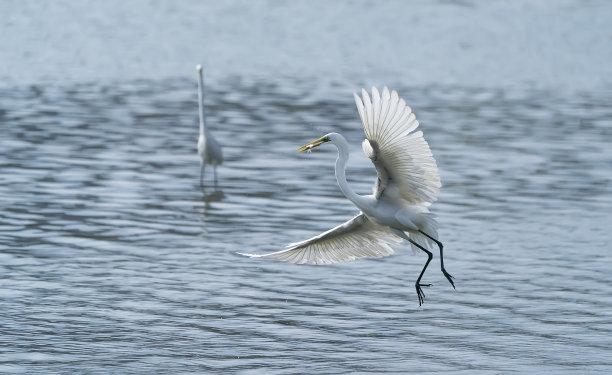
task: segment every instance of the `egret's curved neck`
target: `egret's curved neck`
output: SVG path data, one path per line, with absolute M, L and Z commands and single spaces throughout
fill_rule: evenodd
M 204 96 L 204 90 L 202 73 L 200 70 L 198 73 L 199 78 L 198 83 L 198 90 L 199 108 L 200 130 L 200 136 L 206 136 L 207 134 L 205 124 L 205 119 Z
M 349 147 L 348 143 L 344 137 L 337 135 L 337 139 L 333 139 L 331 143 L 335 144 L 338 149 L 338 157 L 335 166 L 335 172 L 338 184 L 343 194 L 359 208 L 362 210 L 367 204 L 369 202 L 366 197 L 360 195 L 354 192 L 347 182 L 345 170 L 349 157 Z

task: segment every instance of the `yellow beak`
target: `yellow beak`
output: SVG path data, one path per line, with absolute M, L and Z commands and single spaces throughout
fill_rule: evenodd
M 300 147 L 298 150 L 298 152 L 302 152 L 319 146 L 325 142 L 320 138 L 318 139 L 309 143 L 305 145 Z

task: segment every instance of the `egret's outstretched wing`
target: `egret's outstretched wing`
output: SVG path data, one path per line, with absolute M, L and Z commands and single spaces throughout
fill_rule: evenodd
M 356 104 L 367 138 L 362 144 L 364 151 L 374 164 L 379 174 L 376 195 L 380 196 L 389 183 L 395 183 L 401 195 L 406 199 L 415 203 L 426 202 L 430 203 L 436 200 L 441 185 L 437 166 L 430 149 L 421 131 L 413 132 L 419 124 L 411 110 L 404 100 L 399 98 L 396 91 L 390 92 L 385 86 L 381 96 L 377 89 L 372 87 L 372 100 L 366 91 L 362 89 L 362 98 L 354 94 Z
M 391 232 L 387 227 L 380 226 L 370 221 L 362 212 L 350 220 L 330 230 L 312 238 L 298 243 L 289 244 L 287 249 L 280 251 L 261 255 L 253 254 L 240 254 L 247 256 L 273 258 L 291 263 L 326 264 L 352 260 L 365 257 L 380 257 L 390 255 L 395 251 L 388 244 L 396 245 L 403 241 Z

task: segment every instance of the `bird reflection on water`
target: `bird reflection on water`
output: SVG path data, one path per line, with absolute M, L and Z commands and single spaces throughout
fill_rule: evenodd
M 219 188 L 215 188 L 217 189 L 212 190 L 208 193 L 206 189 L 202 189 L 202 202 L 204 202 L 206 208 L 210 208 L 210 203 L 213 202 L 219 202 L 223 200 L 225 196 L 223 192 L 224 191 Z

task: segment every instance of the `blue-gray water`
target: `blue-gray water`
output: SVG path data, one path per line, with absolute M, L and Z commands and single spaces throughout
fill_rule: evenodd
M 264 70 L 266 57 L 255 56 L 256 69 L 243 60 L 227 65 L 211 66 L 207 100 L 210 127 L 224 148 L 225 164 L 219 168 L 220 188 L 198 188 L 196 64 L 203 61 L 159 62 L 160 75 L 137 69 L 140 60 L 149 70 L 161 49 L 139 50 L 142 56 L 134 60 L 135 51 L 120 45 L 129 57 L 121 68 L 109 65 L 109 77 L 99 72 L 96 58 L 90 50 L 82 59 L 54 50 L 51 44 L 38 55 L 1 50 L 10 69 L 0 71 L 0 373 L 227 373 L 266 374 L 334 373 L 608 373 L 612 371 L 612 90 L 604 57 L 612 53 L 612 30 L 601 25 L 609 4 L 565 2 L 550 8 L 550 14 L 588 20 L 592 28 L 576 28 L 576 35 L 560 34 L 551 44 L 564 47 L 555 56 L 517 62 L 533 69 L 515 80 L 497 80 L 495 70 L 484 62 L 488 51 L 499 52 L 496 37 L 476 39 L 479 56 L 436 63 L 455 68 L 456 80 L 423 62 L 413 67 L 395 61 L 373 68 L 374 59 L 352 68 L 342 66 L 342 53 L 328 57 L 338 63 L 340 74 L 319 60 L 313 67 L 291 52 L 313 48 L 309 40 L 281 40 L 293 51 L 278 52 L 295 71 L 279 75 L 276 63 Z M 439 164 L 443 187 L 433 209 L 438 214 L 447 268 L 456 277 L 456 291 L 441 274 L 436 256 L 423 280 L 435 284 L 425 290 L 426 302 L 421 308 L 413 284 L 426 258 L 403 245 L 396 248 L 396 255 L 327 266 L 294 265 L 236 255 L 237 251 L 267 253 L 331 228 L 355 215 L 355 208 L 340 193 L 333 175 L 334 147 L 321 147 L 310 154 L 297 154 L 297 147 L 333 130 L 343 133 L 353 146 L 348 178 L 358 192 L 368 193 L 376 173 L 359 148 L 363 133 L 351 94 L 367 84 L 387 85 L 399 91 L 415 112 Z M 343 2 L 333 6 L 331 15 L 352 9 L 348 19 L 339 19 L 335 29 L 327 17 L 309 24 L 304 18 L 316 12 L 302 2 L 213 5 L 186 2 L 175 10 L 168 2 L 127 6 L 130 14 L 151 14 L 151 25 L 168 23 L 172 32 L 149 36 L 141 24 L 109 17 L 118 11 L 113 5 L 93 7 L 101 23 L 87 23 L 95 31 L 108 23 L 127 26 L 132 41 L 142 38 L 153 47 L 157 38 L 165 48 L 182 46 L 178 54 L 187 60 L 187 46 L 180 37 L 196 23 L 182 25 L 176 19 L 191 19 L 198 13 L 212 25 L 274 14 L 287 29 L 322 26 L 334 41 L 351 34 L 357 21 L 383 21 L 392 10 L 421 21 L 416 36 L 432 42 L 431 34 L 452 28 L 451 14 L 463 12 L 499 31 L 533 18 L 546 24 L 519 28 L 512 49 L 537 50 L 539 30 L 564 29 L 568 22 L 544 17 L 549 12 L 543 5 L 515 2 L 506 22 L 486 18 L 505 6 L 484 3 L 385 3 L 385 9 L 371 12 L 372 2 Z M 33 3 L 3 3 L 13 11 L 1 28 L 20 31 L 18 39 L 30 38 L 42 48 L 41 30 L 24 26 L 44 23 L 38 11 L 64 21 L 80 2 L 59 4 L 41 11 Z M 238 58 L 240 48 L 273 50 L 267 37 L 277 33 L 264 28 L 248 36 L 248 44 L 204 42 L 195 54 L 205 55 L 206 46 Z M 412 53 L 393 51 L 387 32 L 361 31 L 367 45 L 387 45 L 384 49 L 396 58 L 412 59 Z M 440 46 L 423 45 L 441 57 L 457 53 L 452 48 L 465 34 L 435 34 L 447 40 Z M 579 75 L 582 60 L 572 55 L 573 41 L 587 52 L 594 68 Z M 49 60 L 51 63 L 25 79 L 27 69 L 14 63 Z M 483 75 L 470 82 L 468 73 L 482 59 Z M 219 37 L 235 42 L 241 38 L 226 29 Z M 72 79 L 68 75 L 66 62 L 76 60 Z M 68 30 L 66 22 L 46 27 Z M 406 68 L 406 77 L 394 73 Z

